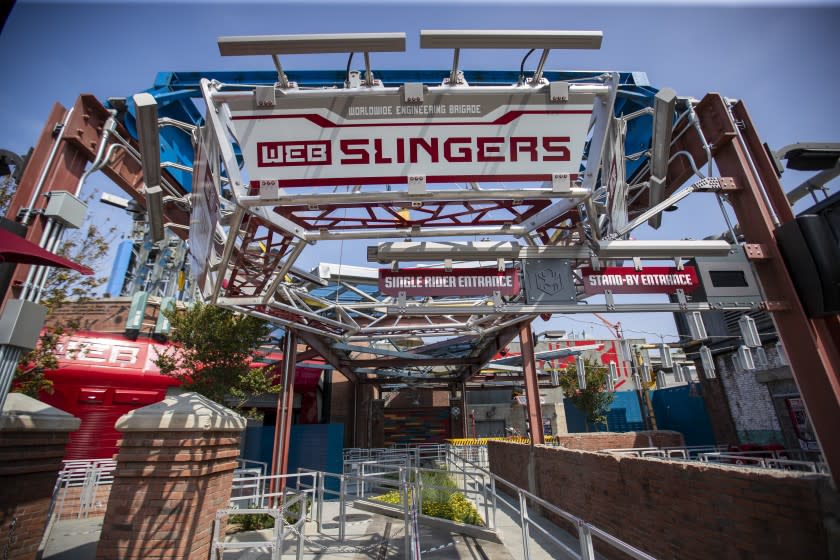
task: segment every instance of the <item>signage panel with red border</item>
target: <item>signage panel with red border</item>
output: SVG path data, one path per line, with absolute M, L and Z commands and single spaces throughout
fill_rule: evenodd
M 439 269 L 410 268 L 397 270 L 379 269 L 379 290 L 386 295 L 396 296 L 403 292 L 407 296 L 477 296 L 492 295 L 495 291 L 505 296 L 517 295 L 520 291 L 519 270 L 509 269 L 503 271 L 493 268 L 454 269 L 450 271 Z
M 259 107 L 252 98 L 230 101 L 231 119 L 245 160 L 251 186 L 308 187 L 350 184 L 406 184 L 409 176 L 423 176 L 427 183 L 478 181 L 510 181 L 551 180 L 553 174 L 576 176 L 579 171 L 595 94 L 571 94 L 566 103 L 549 102 L 547 88 L 475 92 L 459 91 L 427 93 L 422 104 L 407 103 L 399 90 L 372 92 L 368 94 L 313 96 L 301 92 L 278 96 L 274 107 Z
M 607 289 L 616 294 L 665 293 L 674 293 L 678 288 L 690 293 L 701 286 L 694 266 L 684 266 L 682 270 L 672 267 L 644 267 L 641 271 L 631 267 L 602 267 L 598 272 L 588 267 L 581 270 L 585 294 L 603 294 Z

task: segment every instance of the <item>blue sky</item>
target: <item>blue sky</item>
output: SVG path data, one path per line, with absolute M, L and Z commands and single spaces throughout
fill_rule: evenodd
M 268 57 L 221 58 L 215 41 L 220 35 L 404 31 L 408 36 L 407 53 L 373 55 L 373 68 L 447 69 L 451 64 L 451 51 L 419 50 L 419 29 L 568 29 L 603 30 L 604 40 L 601 50 L 552 52 L 547 69 L 644 71 L 655 87 L 672 87 L 679 94 L 700 98 L 709 91 L 744 100 L 764 141 L 774 148 L 800 141 L 840 141 L 840 118 L 833 104 L 840 86 L 837 58 L 840 53 L 840 2 L 720 2 L 577 3 L 559 2 L 393 2 L 371 3 L 348 2 L 162 3 L 136 2 L 17 2 L 0 37 L 0 147 L 22 153 L 33 144 L 54 101 L 69 107 L 80 93 L 92 93 L 100 98 L 129 96 L 152 86 L 156 72 L 273 68 Z M 666 216 L 661 231 L 639 231 L 639 238 L 700 238 L 723 230 L 723 223 L 713 199 L 688 199 L 692 204 Z M 460 67 L 472 69 L 518 69 L 522 51 L 463 51 Z M 344 55 L 290 56 L 283 59 L 286 69 L 337 69 L 347 63 Z M 669 315 L 620 317 L 626 329 L 666 334 L 675 332 Z M 325 253 L 325 260 L 338 261 L 338 245 L 305 255 L 302 264 L 313 265 Z M 592 315 L 580 315 L 575 322 L 555 320 L 551 328 L 591 329 Z M 361 245 L 341 255 L 346 264 L 365 264 Z M 127 217 L 97 204 L 91 209 L 97 217 L 109 216 L 128 225 Z M 103 175 L 93 175 L 87 187 L 114 191 Z M 782 181 L 791 189 L 808 175 L 786 173 Z M 596 334 L 607 334 L 604 329 L 595 327 Z

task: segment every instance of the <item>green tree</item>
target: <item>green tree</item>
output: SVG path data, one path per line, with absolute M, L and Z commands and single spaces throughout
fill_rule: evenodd
M 281 388 L 266 367 L 251 367 L 252 359 L 271 329 L 265 321 L 216 306 L 197 303 L 187 309 L 170 309 L 164 311 L 172 326 L 170 340 L 175 344 L 155 360 L 162 373 L 174 377 L 183 383 L 184 388 L 201 394 L 219 403 L 227 403 L 229 396 L 236 400 L 233 407 L 241 410 L 248 397 L 279 392 Z
M 36 398 L 41 391 L 52 393 L 52 382 L 46 378 L 45 373 L 58 367 L 56 351 L 61 340 L 79 329 L 88 328 L 83 317 L 56 315 L 66 303 L 87 301 L 96 296 L 97 291 L 107 280 L 106 275 L 96 274 L 87 277 L 73 270 L 49 267 L 39 303 L 48 309 L 48 325 L 44 327 L 36 348 L 22 356 L 16 369 L 14 390 Z M 100 224 L 88 223 L 81 229 L 67 231 L 55 253 L 97 271 L 106 268 L 105 258 L 116 236 L 116 228 L 106 221 Z M 93 192 L 85 201 L 91 201 L 97 193 Z
M 560 371 L 559 378 L 559 383 L 566 397 L 584 414 L 587 424 L 593 424 L 603 423 L 608 427 L 606 415 L 615 397 L 614 393 L 607 390 L 607 378 L 609 374 L 609 368 L 588 359 L 584 359 L 585 369 L 586 389 L 579 389 L 576 366 L 572 364 L 568 365 L 566 370 Z

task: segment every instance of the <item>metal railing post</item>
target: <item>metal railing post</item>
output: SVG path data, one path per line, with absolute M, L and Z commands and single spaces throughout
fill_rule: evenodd
M 495 483 L 495 478 L 491 476 L 491 482 L 492 504 L 492 515 L 493 523 L 492 528 L 495 529 L 496 527 L 497 498 Z
M 410 519 L 410 513 L 409 490 L 405 469 L 400 469 L 400 484 L 403 495 L 404 519 L 404 536 L 405 560 L 411 560 L 412 531 L 412 527 Z
M 319 471 L 317 478 L 317 514 L 316 521 L 319 533 L 322 532 L 323 513 L 324 501 L 325 483 L 326 473 Z
M 304 546 L 304 540 L 306 521 L 305 515 L 306 505 L 306 496 L 304 493 L 303 500 L 300 505 L 301 517 L 299 520 L 297 551 L 296 560 L 303 560 Z
M 587 523 L 582 520 L 578 520 L 578 528 L 581 553 L 581 560 L 595 560 L 595 555 L 593 545 L 591 532 Z
M 339 531 L 339 542 L 343 544 L 345 536 L 345 506 L 346 484 L 345 475 L 341 474 L 340 477 L 340 486 Z
M 529 547 L 529 534 L 527 510 L 527 499 L 522 490 L 518 490 L 518 494 L 520 507 L 520 519 L 523 544 L 523 548 L 524 560 L 530 560 Z

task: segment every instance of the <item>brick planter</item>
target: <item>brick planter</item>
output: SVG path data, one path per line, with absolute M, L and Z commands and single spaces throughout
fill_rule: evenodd
M 246 426 L 246 420 L 228 409 L 194 393 L 184 393 L 124 415 L 116 424 L 116 429 L 125 433 L 117 457 L 117 464 L 96 558 L 100 560 L 131 559 L 176 559 L 205 560 L 209 557 L 213 522 L 217 510 L 228 507 L 241 432 Z
M 0 554 L 6 553 L 9 560 L 34 559 L 43 536 L 52 495 L 70 433 L 78 429 L 80 420 L 67 413 L 21 394 L 10 394 L 7 398 L 0 421 L 0 492 Z

